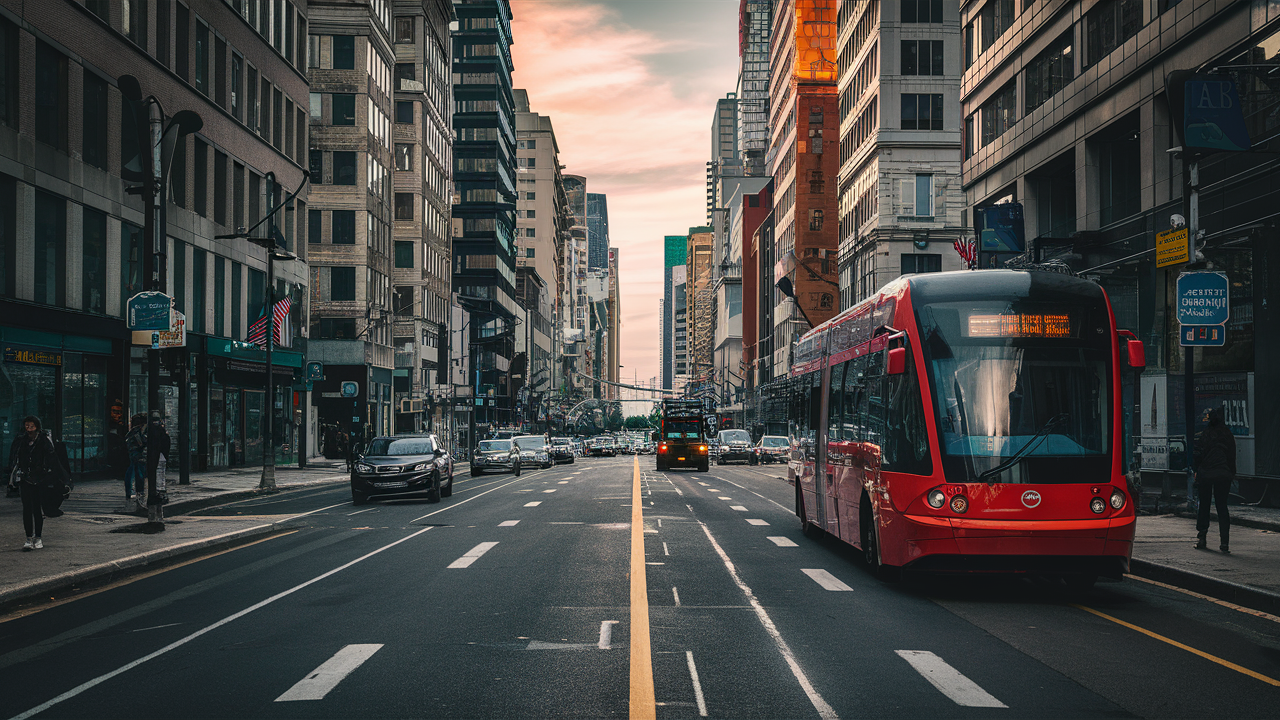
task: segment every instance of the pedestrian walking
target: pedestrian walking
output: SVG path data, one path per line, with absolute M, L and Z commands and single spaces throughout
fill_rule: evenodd
M 41 502 L 43 487 L 54 475 L 55 449 L 51 440 L 43 431 L 40 419 L 33 415 L 23 418 L 24 433 L 15 437 L 10 449 L 11 462 L 8 471 L 17 483 L 21 497 L 23 522 L 26 539 L 23 550 L 43 549 L 42 535 L 44 515 Z
M 1207 425 L 1198 435 L 1195 445 L 1195 484 L 1199 498 L 1199 508 L 1197 522 L 1198 539 L 1194 547 L 1199 550 L 1207 548 L 1207 534 L 1210 524 L 1210 501 L 1216 501 L 1220 536 L 1220 550 L 1224 553 L 1229 553 L 1229 539 L 1230 521 L 1228 505 L 1229 491 L 1236 472 L 1236 454 L 1234 437 L 1225 424 L 1221 407 L 1209 411 Z
M 128 463 L 125 476 L 125 493 L 126 503 L 133 500 L 139 508 L 146 507 L 146 468 L 147 456 L 146 433 L 146 418 L 144 414 L 139 413 L 132 416 L 130 422 L 131 427 L 125 438 L 125 442 L 128 454 Z
M 166 489 L 166 477 L 167 456 L 170 451 L 170 437 L 158 411 L 153 411 L 146 432 L 146 454 L 147 494 L 146 503 L 148 511 L 148 519 L 150 523 L 159 523 L 163 528 L 163 505 L 168 501 Z

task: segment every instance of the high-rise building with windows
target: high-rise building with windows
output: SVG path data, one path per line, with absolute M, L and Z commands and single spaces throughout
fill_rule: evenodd
M 609 231 L 607 197 L 604 193 L 588 193 L 586 197 L 586 211 L 588 258 L 588 270 L 606 269 L 608 265 Z
M 687 235 L 669 235 L 664 237 L 664 291 L 662 303 L 661 336 L 662 347 L 661 368 L 661 388 L 671 390 L 681 391 L 687 382 L 689 373 L 689 360 L 687 314 Z
M 959 181 L 960 118 L 954 112 L 959 100 L 959 19 L 955 4 L 941 0 L 901 0 L 889 3 L 868 3 L 845 0 L 840 4 L 838 72 L 840 133 L 839 160 L 839 274 L 841 308 L 849 307 L 901 274 L 960 269 L 964 266 L 952 243 L 966 234 L 961 222 L 963 196 Z
M 393 397 L 397 431 L 438 430 L 446 415 L 444 402 L 451 393 L 446 368 L 447 329 L 451 286 L 450 235 L 452 155 L 452 83 L 450 67 L 450 24 L 455 17 L 449 0 L 395 0 L 392 37 L 395 54 L 393 146 L 393 342 L 395 349 Z
M 762 176 L 767 174 L 766 156 L 769 146 L 769 108 L 770 40 L 772 29 L 772 0 L 742 0 L 739 14 L 739 50 L 740 60 L 736 95 L 738 100 L 738 152 L 743 164 L 743 174 L 747 176 Z
M 515 104 L 511 80 L 511 9 L 508 0 L 475 0 L 455 5 L 459 28 L 453 33 L 454 131 L 453 279 L 456 298 L 470 313 L 469 349 L 470 377 L 480 389 L 475 408 L 477 425 L 499 425 L 511 422 L 513 402 L 510 387 L 510 364 L 515 352 L 516 318 L 520 311 L 515 292 L 516 165 Z

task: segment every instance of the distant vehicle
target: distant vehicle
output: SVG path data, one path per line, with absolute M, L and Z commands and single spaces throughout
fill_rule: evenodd
M 588 456 L 597 457 L 614 457 L 618 454 L 613 437 L 606 436 L 598 436 L 588 439 L 585 443 L 586 451 Z
M 453 461 L 435 435 L 421 435 L 402 435 L 390 437 L 375 437 L 355 460 L 351 476 L 352 504 L 357 505 L 365 504 L 371 499 L 387 499 L 424 495 L 429 502 L 437 502 L 453 493 Z
M 520 451 L 511 439 L 491 439 L 481 441 L 476 448 L 475 454 L 470 463 L 471 472 L 472 476 L 478 476 L 492 470 L 499 470 L 513 473 L 517 478 L 521 473 L 521 462 Z
M 520 450 L 521 464 L 532 465 L 536 464 L 545 469 L 553 466 L 554 462 L 551 457 L 550 448 L 546 437 L 541 435 L 525 435 L 516 437 L 512 440 Z
M 717 437 L 717 442 L 719 447 L 716 459 L 718 465 L 737 461 L 753 465 L 756 461 L 756 456 L 752 449 L 750 434 L 746 430 L 736 429 L 720 430 Z
M 758 463 L 787 463 L 790 451 L 790 439 L 784 436 L 770 436 L 766 435 L 761 438 L 760 442 L 755 445 L 754 450 Z
M 556 437 L 550 439 L 550 452 L 553 462 L 557 464 L 562 463 L 574 464 L 575 460 L 575 453 L 573 447 L 572 439 L 565 437 Z
M 515 428 L 502 428 L 496 430 L 491 433 L 491 439 L 512 439 L 522 434 L 520 430 Z
M 703 401 L 691 399 L 667 399 L 662 401 L 663 411 L 662 425 L 660 429 L 655 468 L 660 471 L 679 466 L 693 467 L 705 472 L 709 469 L 709 446 L 704 435 Z

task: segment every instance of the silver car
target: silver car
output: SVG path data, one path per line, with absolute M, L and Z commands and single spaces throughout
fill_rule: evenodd
M 551 467 L 554 463 L 551 454 L 551 449 L 545 436 L 537 435 L 516 436 L 513 440 L 519 449 L 521 458 L 521 465 L 537 465 L 545 469 Z
M 521 472 L 521 457 L 520 452 L 513 440 L 507 439 L 482 440 L 477 446 L 474 455 L 471 460 L 470 467 L 472 476 L 477 476 L 492 470 L 496 471 L 511 472 L 518 477 Z

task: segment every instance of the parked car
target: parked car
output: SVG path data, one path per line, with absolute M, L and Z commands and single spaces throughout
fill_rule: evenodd
M 511 472 L 518 477 L 521 472 L 521 459 L 520 452 L 512 439 L 492 439 L 480 441 L 476 448 L 475 454 L 470 463 L 471 475 L 477 476 L 492 470 Z
M 545 469 L 552 467 L 554 463 L 552 459 L 549 445 L 545 435 L 523 435 L 513 439 L 520 452 L 522 465 L 537 465 Z
M 450 497 L 453 487 L 453 461 L 436 436 L 427 434 L 377 437 L 371 440 L 354 462 L 351 477 L 352 504 L 361 505 L 372 499 L 385 499 L 415 496 L 424 496 L 429 502 L 437 502 L 443 497 Z
M 576 458 L 572 443 L 572 439 L 565 437 L 558 437 L 550 439 L 550 452 L 553 462 L 558 464 L 563 463 L 573 464 Z
M 770 436 L 766 435 L 757 443 L 754 449 L 758 463 L 787 463 L 790 452 L 790 439 L 785 436 Z
M 585 443 L 586 451 L 588 456 L 599 457 L 615 457 L 617 453 L 613 438 L 608 436 L 598 436 L 588 439 Z
M 756 456 L 753 450 L 749 432 L 741 429 L 720 430 L 716 439 L 717 446 L 716 463 L 721 466 L 727 462 L 742 462 L 748 464 L 755 464 Z

